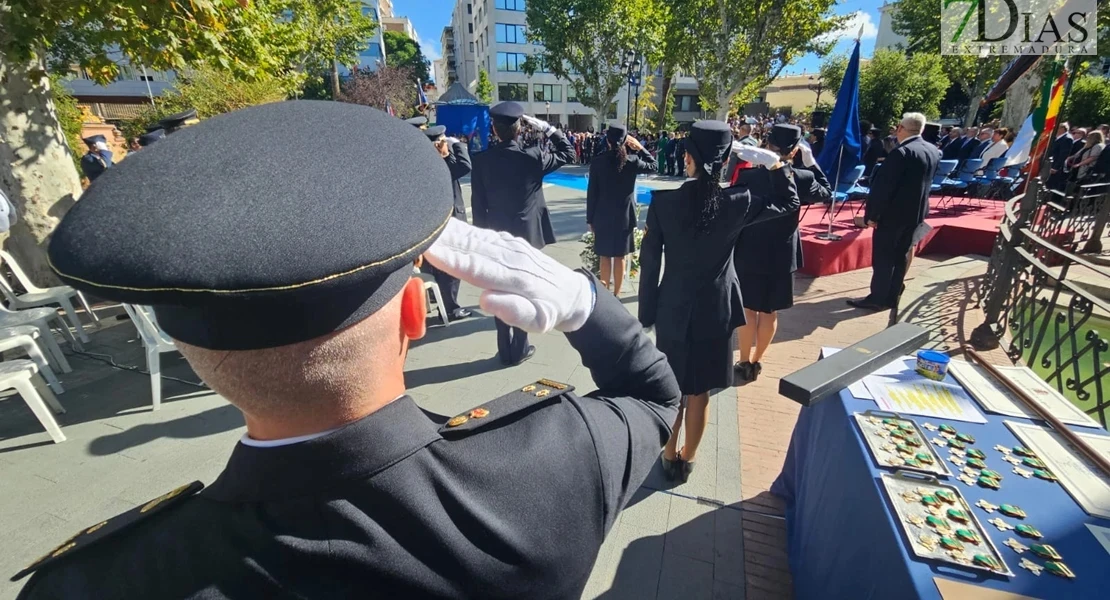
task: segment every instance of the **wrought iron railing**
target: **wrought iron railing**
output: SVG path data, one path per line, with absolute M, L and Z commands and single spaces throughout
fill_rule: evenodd
M 1104 296 L 1110 288 L 1110 270 L 1076 254 L 1098 246 L 1106 231 L 1106 214 L 1110 209 L 1110 185 L 1080 187 L 1071 197 L 1050 191 L 1039 193 L 1035 203 L 1020 195 L 1008 201 L 979 299 L 995 335 L 1009 334 L 1007 351 L 1012 360 L 1024 362 L 1074 403 L 1106 427 L 1110 418 L 1110 304 Z

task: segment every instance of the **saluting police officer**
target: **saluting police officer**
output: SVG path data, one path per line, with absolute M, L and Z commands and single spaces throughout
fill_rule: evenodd
M 471 178 L 473 219 L 476 226 L 506 232 L 526 240 L 537 249 L 556 241 L 543 192 L 543 177 L 575 159 L 573 147 L 564 134 L 544 121 L 525 115 L 522 105 L 512 101 L 504 101 L 491 108 L 492 128 L 499 141 L 486 151 L 475 156 Z M 504 365 L 515 365 L 527 360 L 535 353 L 535 347 L 528 344 L 527 332 L 496 319 L 499 358 Z M 520 120 L 551 140 L 553 148 L 551 152 L 542 149 L 543 144 L 523 149 L 516 140 L 521 131 Z
M 454 203 L 453 217 L 462 221 L 467 222 L 466 207 L 459 180 L 471 172 L 471 160 L 465 145 L 458 139 L 445 137 L 446 126 L 438 125 L 423 129 L 425 135 L 430 139 L 450 171 Z M 458 303 L 459 280 L 429 264 L 425 267 L 433 276 L 442 293 L 445 310 L 452 320 L 466 319 L 472 315 L 470 310 L 460 307 Z
M 243 413 L 247 429 L 222 474 L 205 490 L 200 482 L 184 485 L 117 517 L 90 525 L 14 577 L 33 573 L 20 598 L 580 598 L 606 532 L 655 462 L 677 411 L 679 388 L 664 358 L 623 305 L 584 271 L 571 271 L 518 237 L 473 227 L 452 217 L 450 172 L 423 134 L 378 110 L 344 102 L 289 101 L 258 106 L 208 119 L 107 171 L 58 225 L 49 249 L 51 263 L 64 282 L 109 300 L 153 305 L 159 323 L 202 379 Z M 482 307 L 509 325 L 537 332 L 563 331 L 604 393 L 578 395 L 570 386 L 546 379 L 523 383 L 502 399 L 474 399 L 474 408 L 443 423 L 427 414 L 406 394 L 403 369 L 408 346 L 425 333 L 423 285 L 410 274 L 421 258 L 483 290 Z M 298 139 L 304 159 L 296 169 L 280 169 L 289 139 Z
M 103 135 L 95 135 L 83 139 L 87 147 L 87 153 L 81 157 L 80 164 L 83 174 L 88 178 L 90 182 L 94 181 L 98 178 L 113 165 L 113 153 L 107 148 L 106 139 Z

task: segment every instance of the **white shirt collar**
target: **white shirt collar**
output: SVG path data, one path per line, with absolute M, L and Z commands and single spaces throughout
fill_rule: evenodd
M 262 448 L 268 448 L 286 446 L 313 440 L 331 434 L 343 427 L 342 426 L 330 429 L 323 431 L 294 437 L 271 440 L 258 440 L 251 438 L 245 432 L 241 438 L 240 443 L 247 446 Z M 394 402 L 404 396 L 404 393 L 393 400 Z

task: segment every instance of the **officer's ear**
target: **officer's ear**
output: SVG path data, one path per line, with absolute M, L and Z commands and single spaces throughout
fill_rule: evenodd
M 401 306 L 401 323 L 402 331 L 409 340 L 417 340 L 423 338 L 426 332 L 426 311 L 424 285 L 423 280 L 414 277 L 409 279 L 402 291 Z

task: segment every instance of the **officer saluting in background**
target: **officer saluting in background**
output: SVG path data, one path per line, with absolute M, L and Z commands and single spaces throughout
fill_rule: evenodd
M 655 462 L 677 412 L 680 391 L 667 362 L 625 307 L 585 271 L 572 271 L 517 237 L 473 227 L 452 216 L 450 174 L 423 134 L 378 110 L 337 102 L 286 101 L 219 115 L 175 134 L 107 171 L 55 229 L 49 250 L 51 264 L 64 282 L 108 300 L 153 305 L 159 323 L 204 382 L 244 413 L 247 429 L 221 475 L 205 490 L 199 481 L 182 486 L 118 516 L 86 527 L 12 578 L 33 574 L 20 598 L 579 598 L 606 535 Z M 473 398 L 474 408 L 443 422 L 424 412 L 405 392 L 403 367 L 409 344 L 425 334 L 424 291 L 411 266 L 422 256 L 438 268 L 483 289 L 482 307 L 507 324 L 537 332 L 562 331 L 602 391 L 583 396 L 555 380 L 526 381 L 500 399 Z M 287 161 L 287 140 L 297 139 L 305 160 L 295 169 L 273 169 Z
M 508 233 L 524 239 L 537 249 L 556 241 L 542 189 L 544 176 L 573 161 L 575 154 L 572 146 L 564 134 L 546 122 L 524 114 L 523 106 L 515 102 L 505 100 L 491 108 L 492 128 L 499 141 L 484 152 L 474 157 L 471 181 L 474 225 Z M 534 346 L 529 346 L 526 332 L 496 319 L 499 357 L 504 365 L 516 365 L 530 358 L 535 352 Z M 525 150 L 517 142 L 521 120 L 550 139 L 554 150 L 549 152 L 542 149 L 543 143 Z
M 444 160 L 450 173 L 454 199 L 453 217 L 462 221 L 467 222 L 466 208 L 459 179 L 471 172 L 471 160 L 465 145 L 458 139 L 445 137 L 446 126 L 438 125 L 422 129 L 424 133 L 432 142 L 438 153 Z M 443 295 L 444 307 L 452 320 L 466 319 L 472 315 L 470 310 L 460 307 L 458 303 L 459 280 L 429 264 L 424 266 L 425 270 L 432 274 Z

